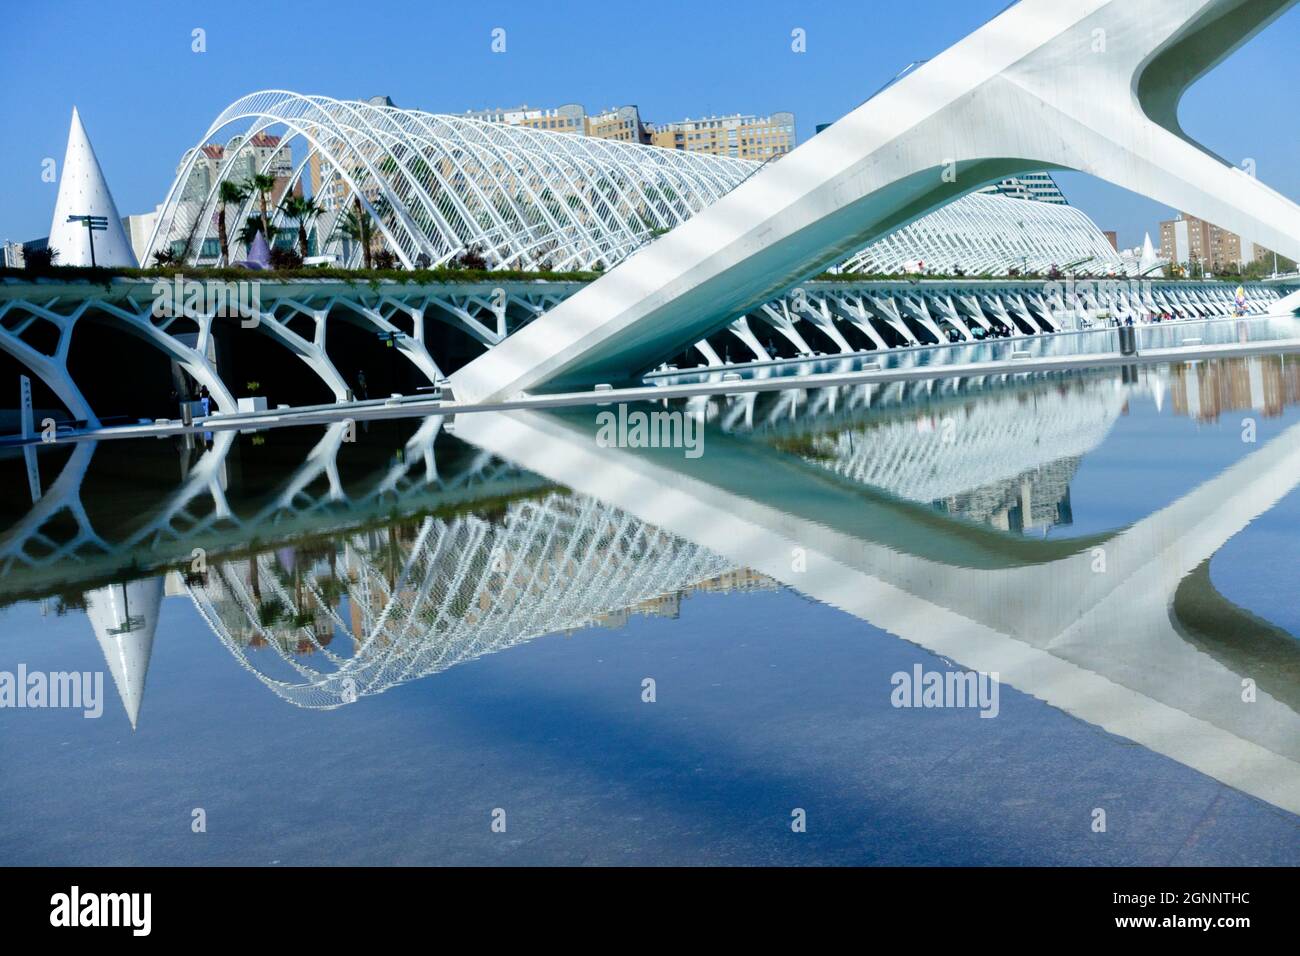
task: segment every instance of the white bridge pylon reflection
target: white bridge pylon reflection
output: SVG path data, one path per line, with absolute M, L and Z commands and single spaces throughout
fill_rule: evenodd
M 463 416 L 455 423 L 460 437 L 766 575 L 972 670 L 998 673 L 1005 684 L 1294 813 L 1300 811 L 1300 713 L 1261 688 L 1253 703 L 1243 701 L 1243 679 L 1263 679 L 1189 643 L 1174 616 L 1174 597 L 1184 579 L 1300 482 L 1300 425 L 1289 430 L 1160 511 L 1103 541 L 1104 572 L 1093 547 L 1023 539 L 955 540 L 912 505 L 890 506 L 863 498 L 858 489 L 791 455 L 781 459 L 755 444 L 712 435 L 705 456 L 686 464 L 679 450 L 634 451 L 596 447 L 591 420 L 515 412 Z
M 363 487 L 346 491 L 340 476 L 339 456 L 349 440 L 349 422 L 330 424 L 302 461 L 261 506 L 242 516 L 229 502 L 227 463 L 238 433 L 218 432 L 173 492 L 167 496 L 126 536 L 112 541 L 97 531 L 81 492 L 97 443 L 75 443 L 58 477 L 22 518 L 0 535 L 0 572 L 7 586 L 38 591 L 77 580 L 118 576 L 127 567 L 159 568 L 192 562 L 194 546 L 214 552 L 240 547 L 256 537 L 317 533 L 388 513 L 399 503 L 411 508 L 443 506 L 486 495 L 534 491 L 541 482 L 483 451 L 469 455 L 452 470 L 440 469 L 433 450 L 443 424 L 442 416 L 424 418 L 404 445 L 400 455 Z M 87 614 L 132 727 L 137 725 L 167 574 L 157 570 L 151 575 L 96 587 L 84 593 Z
M 249 514 L 241 515 L 228 502 L 228 459 L 238 433 L 232 430 L 213 433 L 211 444 L 185 474 L 183 481 L 125 538 L 108 542 L 95 528 L 80 494 L 97 445 L 93 442 L 72 444 L 72 454 L 53 484 L 20 520 L 0 535 L 0 575 L 58 569 L 127 553 L 137 554 L 143 564 L 188 554 L 183 546 L 241 543 L 272 531 L 290 531 L 338 511 L 341 521 L 354 521 L 356 512 L 381 509 L 422 496 L 436 496 L 438 505 L 447 503 L 452 496 L 496 484 L 506 493 L 520 471 L 483 451 L 460 463 L 453 472 L 441 472 L 433 451 L 444 423 L 441 415 L 424 418 L 394 461 L 363 488 L 346 491 L 340 478 L 339 457 L 359 426 L 346 420 L 329 424 L 303 461 L 263 504 Z M 50 530 L 58 519 L 75 524 L 76 532 L 55 537 Z
M 407 539 L 368 530 L 347 536 L 338 563 L 290 578 L 272 555 L 223 563 L 190 591 L 201 614 L 233 655 L 281 698 L 304 707 L 331 708 L 550 633 L 584 626 L 604 615 L 634 608 L 722 576 L 742 574 L 748 563 L 668 534 L 622 507 L 594 498 L 555 492 L 538 499 L 511 502 L 498 520 L 472 515 L 424 518 Z M 755 417 L 755 395 L 736 397 L 750 411 L 746 421 L 736 420 L 725 400 L 709 414 L 737 430 L 783 436 L 790 428 L 851 427 L 894 444 L 921 444 L 927 453 L 909 461 L 895 455 L 889 487 L 905 488 L 925 470 L 931 487 L 951 495 L 1089 450 L 1102 438 L 1125 400 L 1126 391 L 1107 379 L 1064 390 L 1056 383 L 1040 383 L 1032 403 L 1024 402 L 1024 383 L 1005 376 L 979 384 L 998 424 L 968 394 L 908 386 L 909 395 L 873 386 L 821 390 L 811 398 L 782 393 Z M 901 423 L 897 415 L 910 402 L 943 400 L 959 403 L 967 422 L 961 442 L 925 441 L 912 417 Z M 352 636 L 352 653 L 340 653 L 329 644 L 339 632 Z M 269 602 L 284 611 L 280 620 L 302 624 L 268 623 L 261 611 Z M 330 597 L 346 581 L 347 615 Z M 864 425 L 861 415 L 877 409 L 884 418 Z M 859 460 L 849 454 L 842 466 L 854 470 Z M 1033 441 L 1025 433 L 1035 420 Z
M 358 523 L 338 476 L 339 436 L 327 429 L 302 464 L 239 533 L 268 542 L 263 551 L 210 561 L 206 577 L 184 589 L 223 645 L 270 690 L 297 706 L 329 709 L 520 643 L 659 602 L 707 581 L 740 580 L 750 568 L 977 670 L 998 671 L 1009 684 L 1291 810 L 1295 807 L 1296 707 L 1262 689 L 1255 705 L 1240 704 L 1240 679 L 1256 675 L 1236 658 L 1193 646 L 1171 616 L 1172 595 L 1224 542 L 1295 483 L 1298 466 L 1285 434 L 1165 511 L 1098 543 L 1107 550 L 1107 573 L 1092 573 L 1092 542 L 1036 541 L 984 531 L 905 502 L 958 494 L 1090 451 L 1135 390 L 1162 392 L 1168 384 L 1153 374 L 1140 384 L 1121 384 L 1109 375 L 1070 380 L 986 380 L 974 393 L 952 385 L 860 386 L 763 396 L 736 395 L 690 410 L 711 422 L 706 454 L 686 468 L 678 450 L 644 454 L 596 447 L 587 416 L 469 415 L 456 419 L 455 436 L 477 450 L 459 475 L 439 474 L 431 443 L 445 423 L 426 420 L 407 444 L 407 455 L 368 483 L 360 497 L 415 517 Z M 163 580 L 155 576 L 95 589 L 85 596 L 96 633 L 133 726 L 138 717 Z M 131 539 L 165 564 L 221 528 L 197 520 L 204 510 L 186 505 L 225 487 L 214 462 L 226 454 L 217 444 Z M 328 552 L 274 544 L 310 525 L 330 531 Z M 430 485 L 466 491 L 456 512 L 437 511 L 444 498 L 420 496 Z M 793 573 L 790 553 L 804 547 L 807 571 Z M 73 509 L 80 500 L 66 485 L 60 493 Z M 957 423 L 953 441 L 944 440 L 944 423 Z

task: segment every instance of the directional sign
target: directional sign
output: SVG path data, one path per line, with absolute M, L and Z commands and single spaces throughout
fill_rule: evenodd
M 34 438 L 34 414 L 30 379 L 24 375 L 20 375 L 20 406 L 21 434 L 24 439 Z M 25 443 L 23 449 L 32 503 L 36 504 L 42 496 L 36 449 L 32 443 Z
M 107 217 L 90 215 L 69 215 L 66 222 L 80 222 L 87 228 L 90 245 L 90 250 L 92 262 L 92 268 L 96 267 L 96 261 L 93 237 L 94 231 L 107 231 Z

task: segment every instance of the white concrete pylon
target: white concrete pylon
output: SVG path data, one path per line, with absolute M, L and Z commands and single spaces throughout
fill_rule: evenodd
M 137 726 L 163 593 L 164 577 L 160 576 L 104 586 L 86 594 L 87 613 L 133 730 Z
M 530 390 L 571 388 L 632 378 L 852 252 L 987 183 L 1029 170 L 1075 168 L 1219 225 L 1292 257 L 1300 257 L 1300 206 L 1191 141 L 1177 124 L 1177 103 L 1189 85 L 1296 2 L 1285 0 L 1023 0 L 895 83 L 686 222 L 654 241 L 556 308 L 450 376 L 458 400 L 487 402 Z
M 94 233 L 94 261 L 99 266 L 134 267 L 138 264 L 99 163 L 77 111 L 74 106 L 63 165 L 59 175 L 59 189 L 49 235 L 49 246 L 58 251 L 57 266 L 92 266 L 91 239 L 86 225 L 79 221 L 68 222 L 68 216 L 96 216 L 105 218 L 105 229 Z
M 1149 269 L 1155 277 L 1163 277 L 1164 273 L 1163 269 L 1154 269 L 1161 262 L 1155 250 L 1149 233 L 1145 233 L 1139 264 L 1139 275 L 1146 276 Z

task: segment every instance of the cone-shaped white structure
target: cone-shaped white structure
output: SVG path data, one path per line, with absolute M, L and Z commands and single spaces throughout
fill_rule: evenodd
M 104 216 L 107 220 L 107 229 L 94 234 L 94 262 L 101 266 L 137 266 L 137 261 L 98 161 L 74 106 L 65 156 L 59 182 L 59 189 L 48 241 L 50 246 L 58 251 L 57 265 L 91 266 L 92 262 L 90 240 L 87 228 L 82 222 L 67 222 L 70 215 Z
M 99 588 L 86 594 L 87 613 L 133 730 L 137 725 L 163 592 L 164 576 L 159 576 Z
M 1157 412 L 1162 412 L 1165 393 L 1167 389 L 1167 373 L 1157 372 L 1153 369 L 1149 378 L 1149 385 Z
M 1139 262 L 1139 274 L 1146 275 L 1148 270 L 1157 265 L 1160 260 L 1155 250 L 1149 233 L 1146 232 Z M 1154 270 L 1153 274 L 1163 277 L 1164 273 L 1163 269 Z

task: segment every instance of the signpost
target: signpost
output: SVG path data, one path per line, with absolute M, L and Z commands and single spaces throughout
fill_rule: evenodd
M 405 337 L 405 333 L 399 330 L 389 330 L 376 333 L 381 340 L 385 341 L 387 348 L 395 348 L 397 341 Z M 397 363 L 396 352 L 393 352 L 392 368 L 393 384 L 395 385 L 397 381 Z
M 131 616 L 129 609 L 129 596 L 126 584 L 121 584 L 122 598 L 122 605 L 120 609 L 120 622 L 118 626 L 106 629 L 107 634 L 115 636 L 123 635 L 137 630 L 145 624 L 145 619 L 141 616 Z
M 80 222 L 87 228 L 89 237 L 92 268 L 96 267 L 96 260 L 94 248 L 93 233 L 97 231 L 107 231 L 107 217 L 103 216 L 83 215 L 69 215 L 66 222 Z
M 21 434 L 24 441 L 35 437 L 33 404 L 30 378 L 20 374 L 20 404 Z M 39 501 L 42 495 L 36 448 L 30 441 L 25 441 L 23 447 L 24 458 L 29 482 L 29 489 L 33 505 Z

